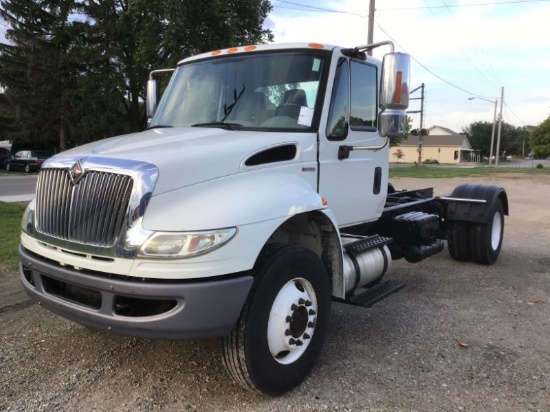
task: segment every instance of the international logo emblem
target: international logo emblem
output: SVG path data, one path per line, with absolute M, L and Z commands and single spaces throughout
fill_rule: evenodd
M 74 185 L 78 183 L 82 178 L 84 174 L 84 169 L 80 161 L 77 161 L 77 162 L 73 164 L 69 170 L 69 174 L 71 181 Z

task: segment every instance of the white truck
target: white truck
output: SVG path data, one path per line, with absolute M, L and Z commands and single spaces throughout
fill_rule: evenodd
M 177 65 L 160 100 L 157 74 L 165 70 L 152 71 L 148 85 L 147 111 L 151 116 L 146 131 L 102 140 L 58 154 L 45 162 L 39 173 L 36 196 L 23 215 L 20 249 L 20 276 L 29 295 L 53 312 L 91 328 L 143 338 L 186 339 L 222 337 L 222 360 L 230 375 L 244 387 L 269 395 L 279 395 L 298 385 L 311 371 L 327 332 L 331 300 L 368 307 L 404 286 L 398 281 L 382 279 L 394 258 L 418 262 L 443 250 L 445 240 L 454 259 L 492 265 L 500 253 L 508 202 L 505 190 L 499 186 L 460 185 L 449 196 L 433 197 L 433 189 L 395 190 L 388 180 L 390 138 L 406 134 L 406 112 L 409 96 L 409 55 L 394 52 L 392 43 L 385 42 L 354 48 L 344 48 L 321 44 L 274 44 L 229 48 L 187 58 Z M 381 45 L 392 48 L 382 62 L 365 53 Z

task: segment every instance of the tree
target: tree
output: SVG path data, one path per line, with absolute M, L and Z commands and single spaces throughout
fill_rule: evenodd
M 262 28 L 263 21 L 271 9 L 270 0 L 193 0 L 0 0 L 0 14 L 6 25 L 7 42 L 0 45 L 0 134 L 20 146 L 65 148 L 117 134 L 140 130 L 143 123 L 145 85 L 150 69 L 174 67 L 179 60 L 195 53 L 249 43 L 261 43 L 273 40 L 271 32 Z
M 70 37 L 66 29 L 70 25 L 68 18 L 75 8 L 73 0 L 48 1 L 18 0 L 6 0 L 1 2 L 0 15 L 7 24 L 6 37 L 11 43 L 0 43 L 0 85 L 4 90 L 3 103 L 12 109 L 2 111 L 8 115 L 3 118 L 3 129 L 7 138 L 23 144 L 41 147 L 55 146 L 58 140 L 61 147 L 65 146 L 68 117 L 66 95 L 68 85 L 70 62 L 66 59 L 69 47 Z
M 82 10 L 89 17 L 87 34 L 89 42 L 103 46 L 108 63 L 107 67 L 111 72 L 104 75 L 110 79 L 118 79 L 119 102 L 124 105 L 126 112 L 126 122 L 131 131 L 140 130 L 143 124 L 143 110 L 142 103 L 145 98 L 145 84 L 149 72 L 156 68 L 175 66 L 180 59 L 200 52 L 249 43 L 262 43 L 272 39 L 271 31 L 262 29 L 262 22 L 272 8 L 268 0 L 199 0 L 191 1 L 139 0 L 82 0 Z
M 524 148 L 524 143 L 528 135 L 528 127 L 517 127 L 502 121 L 501 131 L 500 150 L 499 157 L 503 154 L 514 156 L 519 156 L 523 154 Z M 473 149 L 480 150 L 484 157 L 489 157 L 491 139 L 491 135 L 493 127 L 493 123 L 484 121 L 477 121 L 463 128 L 461 132 L 467 136 Z M 495 129 L 495 133 L 493 145 L 493 156 L 495 153 L 497 144 L 498 124 Z
M 537 157 L 545 158 L 550 156 L 550 117 L 549 117 L 538 126 L 534 128 L 530 131 L 529 142 L 532 149 L 534 153 Z
M 396 152 L 393 153 L 393 156 L 396 157 L 398 162 L 400 162 L 398 161 L 404 157 L 404 154 L 402 150 L 401 149 L 397 149 Z

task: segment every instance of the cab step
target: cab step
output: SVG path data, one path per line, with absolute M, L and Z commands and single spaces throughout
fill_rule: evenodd
M 388 237 L 384 237 L 379 235 L 374 235 L 372 236 L 364 237 L 352 242 L 345 244 L 344 247 L 346 251 L 349 255 L 356 256 L 367 251 L 389 244 L 393 239 Z
M 361 293 L 352 296 L 341 302 L 358 306 L 362 306 L 368 308 L 379 302 L 387 297 L 403 288 L 405 283 L 397 280 L 390 279 L 383 281 Z

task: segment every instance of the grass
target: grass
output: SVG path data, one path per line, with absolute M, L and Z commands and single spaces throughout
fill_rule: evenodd
M 5 274 L 9 271 L 15 271 L 18 267 L 18 256 L 17 251 L 20 240 L 21 224 L 22 216 L 26 207 L 26 203 L 12 203 L 0 202 L 0 239 L 2 240 L 0 243 L 0 276 Z
M 482 167 L 466 168 L 420 166 L 411 166 L 407 167 L 396 167 L 390 168 L 389 174 L 390 178 L 397 178 L 401 177 L 406 178 L 448 178 L 478 175 L 505 174 L 516 173 L 541 174 L 546 174 L 550 175 L 550 168 L 544 168 L 540 169 L 536 168 L 496 168 Z

